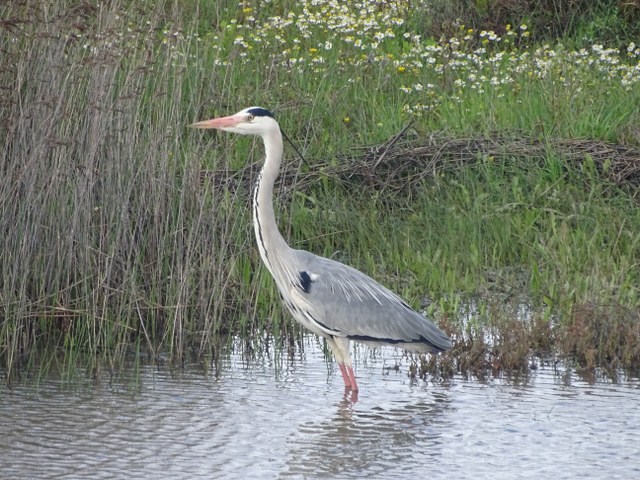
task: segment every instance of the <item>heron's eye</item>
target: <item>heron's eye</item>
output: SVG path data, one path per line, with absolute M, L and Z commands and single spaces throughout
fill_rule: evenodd
M 252 122 L 254 120 L 255 116 L 253 114 L 249 114 L 247 118 L 247 119 L 248 122 Z

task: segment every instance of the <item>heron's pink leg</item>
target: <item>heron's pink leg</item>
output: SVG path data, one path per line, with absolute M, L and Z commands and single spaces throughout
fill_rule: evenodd
M 346 368 L 348 376 L 349 376 L 351 388 L 354 392 L 358 392 L 358 387 L 355 374 L 352 367 L 348 366 Z
M 349 374 L 347 370 L 347 368 L 343 363 L 339 363 L 339 365 L 343 380 L 346 388 L 351 388 L 351 382 Z

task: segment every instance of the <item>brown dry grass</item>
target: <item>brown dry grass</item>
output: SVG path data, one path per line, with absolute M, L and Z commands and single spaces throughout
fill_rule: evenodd
M 609 372 L 614 372 L 618 368 L 637 375 L 640 371 L 640 312 L 630 310 L 620 306 L 584 304 L 574 306 L 571 316 L 559 335 L 558 347 L 564 353 L 575 358 L 579 364 L 588 369 L 593 370 L 599 367 L 603 367 Z
M 279 181 L 286 185 L 295 184 L 296 190 L 304 190 L 323 176 L 346 185 L 363 184 L 373 189 L 401 193 L 423 180 L 440 172 L 453 170 L 484 160 L 500 162 L 517 160 L 542 162 L 552 153 L 564 159 L 568 168 L 582 168 L 585 163 L 592 160 L 601 176 L 626 189 L 638 199 L 640 183 L 640 147 L 586 139 L 540 139 L 524 136 L 498 134 L 487 136 L 454 137 L 442 132 L 435 132 L 425 136 L 406 140 L 401 133 L 381 145 L 356 149 L 340 157 L 339 161 L 332 165 L 310 159 L 305 164 L 305 171 L 301 173 L 291 168 L 284 171 Z M 247 192 L 262 164 L 258 161 L 248 165 L 230 177 L 228 171 L 201 171 L 202 178 L 211 178 L 218 186 L 235 187 L 242 184 Z

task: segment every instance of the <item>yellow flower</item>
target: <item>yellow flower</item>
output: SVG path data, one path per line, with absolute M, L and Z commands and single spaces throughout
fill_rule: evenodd
M 242 8 L 244 9 L 242 10 L 244 14 L 249 14 L 254 10 L 250 7 L 244 7 L 246 8 Z
M 396 68 L 398 73 L 402 73 L 407 69 L 403 66 L 400 66 Z
M 316 48 L 311 47 L 313 48 L 309 48 L 309 52 L 313 54 L 317 53 L 318 51 L 318 49 Z
M 343 120 L 344 123 L 347 124 L 350 122 L 350 117 L 344 117 Z

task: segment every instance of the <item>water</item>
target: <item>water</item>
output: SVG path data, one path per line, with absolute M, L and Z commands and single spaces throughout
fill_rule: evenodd
M 504 380 L 481 381 L 456 377 L 448 383 L 410 382 L 407 376 L 408 361 L 392 348 L 373 353 L 363 348 L 358 349 L 356 369 L 361 390 L 357 403 L 345 395 L 340 374 L 328 367 L 315 338 L 307 337 L 304 350 L 290 358 L 271 354 L 249 361 L 236 354 L 229 356 L 217 373 L 196 368 L 175 371 L 157 367 L 144 368 L 139 377 L 69 387 L 53 380 L 41 382 L 37 390 L 32 386 L 18 386 L 0 393 L 0 478 L 266 478 L 427 478 L 431 479 L 594 478 L 640 478 L 640 381 L 589 384 L 573 373 L 560 375 L 549 368 L 540 368 L 518 384 Z M 399 362 L 400 372 L 387 369 Z

